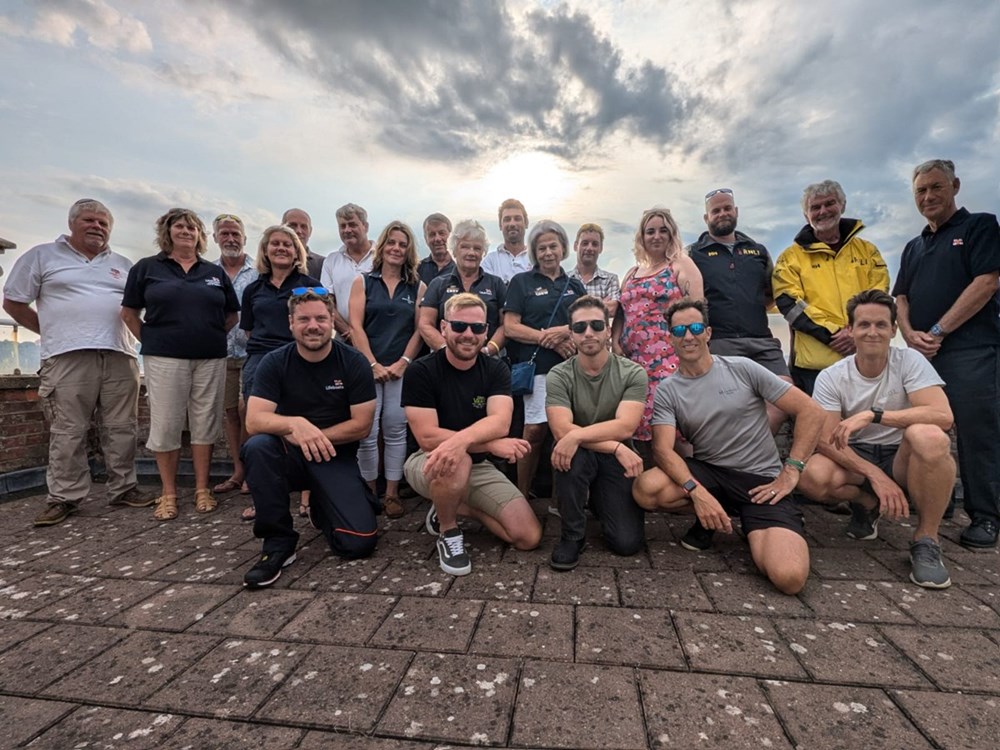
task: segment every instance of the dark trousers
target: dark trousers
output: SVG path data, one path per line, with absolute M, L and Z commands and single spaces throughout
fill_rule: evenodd
M 591 510 L 600 521 L 605 542 L 615 554 L 626 556 L 637 553 L 644 542 L 644 512 L 632 499 L 632 479 L 625 477 L 624 470 L 614 455 L 579 448 L 574 457 L 568 472 L 555 471 L 555 485 L 562 522 L 561 538 L 576 541 L 584 539 L 586 527 L 585 511 L 589 498 Z
M 792 365 L 789 368 L 793 384 L 808 395 L 812 396 L 816 380 L 820 370 L 815 370 L 803 368 Z
M 328 461 L 307 461 L 300 449 L 273 435 L 256 435 L 249 438 L 240 452 L 245 466 L 246 480 L 253 496 L 256 513 L 254 536 L 263 539 L 263 553 L 295 551 L 299 536 L 295 530 L 289 506 L 289 491 L 311 489 L 310 505 L 312 518 L 323 532 L 332 552 L 346 558 L 368 557 L 375 549 L 377 538 L 376 504 L 373 495 L 361 477 L 355 454 L 339 455 Z
M 1000 406 L 1000 348 L 986 346 L 974 349 L 943 350 L 930 361 L 945 382 L 945 390 L 955 418 L 959 467 L 964 493 L 964 507 L 972 520 L 985 519 L 1000 523 Z

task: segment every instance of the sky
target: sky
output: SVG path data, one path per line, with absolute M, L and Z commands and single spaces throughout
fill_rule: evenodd
M 208 222 L 220 212 L 236 212 L 246 221 L 250 248 L 287 207 L 303 207 L 313 218 L 312 250 L 325 254 L 339 247 L 334 211 L 348 201 L 368 209 L 371 238 L 396 217 L 417 228 L 431 211 L 482 221 L 494 246 L 500 240 L 496 207 L 509 196 L 523 200 L 531 220 L 556 219 L 573 235 L 581 222 L 598 222 L 608 233 L 601 265 L 620 274 L 632 266 L 633 232 L 644 208 L 669 206 L 687 244 L 703 232 L 703 195 L 712 188 L 732 187 L 740 210 L 740 228 L 779 255 L 803 224 L 800 195 L 809 183 L 836 178 L 848 193 L 847 216 L 861 218 L 895 274 L 902 247 L 924 224 L 913 205 L 909 172 L 926 158 L 952 158 L 962 181 L 959 202 L 975 212 L 1000 209 L 1000 4 L 994 0 L 898 0 L 791 3 L 781 0 L 574 0 L 559 3 L 516 0 L 157 0 L 0 0 L 0 236 L 19 245 L 0 258 L 5 270 L 21 252 L 64 232 L 69 204 L 82 197 L 99 197 L 114 213 L 113 247 L 134 259 L 155 253 L 153 222 L 171 206 L 189 206 Z

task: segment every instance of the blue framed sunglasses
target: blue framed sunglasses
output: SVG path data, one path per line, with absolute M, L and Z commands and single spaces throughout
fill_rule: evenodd
M 330 291 L 323 287 L 296 287 L 291 290 L 291 295 L 296 297 L 308 295 L 314 295 L 320 297 L 326 297 L 331 296 Z
M 669 329 L 672 336 L 679 338 L 683 338 L 689 330 L 693 336 L 698 336 L 704 333 L 707 327 L 703 322 L 695 322 L 690 324 L 673 326 Z

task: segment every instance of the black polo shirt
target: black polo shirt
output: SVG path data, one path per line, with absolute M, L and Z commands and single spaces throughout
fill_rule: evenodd
M 487 337 L 491 338 L 502 323 L 501 317 L 506 297 L 506 284 L 497 276 L 483 272 L 480 268 L 479 276 L 471 285 L 468 291 L 480 297 L 486 306 L 488 330 Z M 430 282 L 421 301 L 420 307 L 437 308 L 439 321 L 445 318 L 444 305 L 453 296 L 465 292 L 460 275 L 456 269 L 449 274 L 437 277 Z
M 954 303 L 975 277 L 1000 270 L 1000 228 L 995 215 L 987 213 L 971 213 L 962 207 L 934 233 L 928 226 L 905 246 L 893 294 L 907 296 L 910 324 L 915 330 L 927 332 Z M 941 352 L 987 345 L 1000 345 L 1000 325 L 998 303 L 995 295 L 975 314 L 955 331 L 949 333 L 943 341 Z
M 429 285 L 433 279 L 450 273 L 455 270 L 455 264 L 454 260 L 449 261 L 443 268 L 439 269 L 436 263 L 430 255 L 418 262 L 417 271 L 419 279 L 425 284 Z
M 504 310 L 520 314 L 522 324 L 537 330 L 551 327 L 568 325 L 569 319 L 568 308 L 578 298 L 587 293 L 579 278 L 570 278 L 567 286 L 567 274 L 560 267 L 560 276 L 553 280 L 541 273 L 536 265 L 532 270 L 514 275 L 508 286 Z M 545 374 L 563 359 L 555 350 L 539 347 L 535 359 L 537 375 Z M 508 339 L 507 348 L 512 363 L 529 361 L 536 348 L 536 344 L 527 344 Z M 554 308 L 556 312 L 549 323 Z
M 320 282 L 311 276 L 294 271 L 277 287 L 273 285 L 271 274 L 262 275 L 248 285 L 243 294 L 240 327 L 250 333 L 246 348 L 248 354 L 262 354 L 273 350 L 293 340 L 289 325 L 289 314 L 288 303 L 292 289 L 299 287 L 321 287 Z
M 282 346 L 265 355 L 254 375 L 252 395 L 277 404 L 276 413 L 285 416 L 302 416 L 322 430 L 349 420 L 351 406 L 375 400 L 375 388 L 370 366 L 364 356 L 353 348 L 333 339 L 331 353 L 319 363 L 308 362 L 300 356 L 294 342 Z M 338 455 L 356 455 L 359 442 L 355 441 L 336 446 Z
M 231 281 L 222 267 L 199 257 L 187 273 L 179 264 L 163 251 L 154 256 L 141 259 L 129 270 L 121 306 L 144 311 L 141 333 L 141 355 L 184 359 L 206 359 L 225 358 L 227 353 L 225 321 L 227 314 L 241 310 Z
M 402 281 L 398 283 L 391 298 L 380 272 L 373 271 L 364 275 L 365 291 L 366 296 L 363 327 L 373 355 L 378 363 L 386 366 L 397 362 L 404 353 L 408 342 L 416 329 L 415 318 L 419 287 L 419 281 L 408 284 Z
M 440 428 L 460 432 L 486 416 L 486 403 L 489 397 L 499 395 L 511 396 L 510 370 L 501 360 L 479 354 L 473 367 L 468 370 L 459 370 L 448 361 L 446 351 L 442 349 L 417 360 L 405 370 L 402 386 L 401 403 L 403 407 L 410 406 L 436 409 Z M 474 462 L 483 461 L 488 453 L 469 454 Z
M 732 250 L 713 239 L 706 231 L 691 247 L 690 255 L 702 274 L 706 299 L 709 304 L 709 315 L 713 338 L 772 338 L 767 319 L 766 306 L 771 296 L 773 264 L 767 249 L 744 234 L 736 232 L 736 241 Z

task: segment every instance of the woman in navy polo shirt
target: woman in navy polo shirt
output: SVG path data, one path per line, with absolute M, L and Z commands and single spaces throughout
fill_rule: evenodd
M 533 393 L 524 396 L 524 439 L 531 443 L 531 451 L 517 462 L 518 487 L 527 498 L 537 468 L 539 453 L 548 431 L 545 409 L 545 376 L 552 367 L 575 353 L 568 325 L 569 321 L 568 308 L 577 298 L 587 293 L 578 278 L 569 278 L 560 265 L 568 256 L 569 242 L 565 231 L 556 221 L 542 220 L 531 229 L 528 241 L 529 258 L 533 265 L 532 270 L 515 275 L 508 285 L 504 316 L 508 352 L 512 363 L 528 362 L 534 354 L 536 366 Z
M 385 451 L 383 458 L 386 483 L 384 506 L 387 517 L 396 518 L 406 512 L 397 495 L 406 456 L 406 418 L 401 403 L 402 376 L 407 366 L 419 350 L 421 342 L 416 323 L 417 303 L 423 296 L 426 288 L 417 275 L 418 259 L 413 231 L 398 219 L 384 228 L 376 243 L 371 272 L 358 277 L 352 285 L 349 305 L 352 340 L 357 349 L 369 360 L 376 383 L 376 412 L 371 434 L 360 443 L 358 458 L 362 476 L 374 490 L 378 474 L 378 439 L 381 426 Z
M 293 228 L 283 225 L 274 225 L 265 230 L 259 243 L 256 264 L 259 277 L 248 285 L 243 294 L 240 325 L 248 334 L 247 355 L 243 369 L 243 392 L 246 399 L 252 395 L 254 375 L 259 364 L 266 354 L 293 341 L 289 326 L 289 314 L 288 301 L 293 289 L 303 287 L 320 287 L 320 281 L 306 274 L 308 254 Z M 299 513 L 302 517 L 308 513 L 308 490 L 301 494 Z M 242 520 L 250 521 L 255 518 L 254 507 L 247 507 L 242 514 Z
M 140 341 L 150 413 L 150 434 L 146 445 L 155 455 L 163 490 L 153 516 L 159 520 L 171 520 L 177 517 L 176 475 L 179 461 L 182 435 L 186 422 L 191 435 L 191 452 L 195 475 L 195 503 L 198 513 L 212 512 L 217 505 L 208 483 L 213 445 L 222 427 L 226 358 L 226 333 L 236 324 L 239 304 L 230 279 L 222 267 L 201 258 L 207 248 L 206 230 L 200 218 L 191 209 L 173 208 L 156 221 L 158 255 L 139 260 L 129 271 L 122 302 L 122 320 Z

